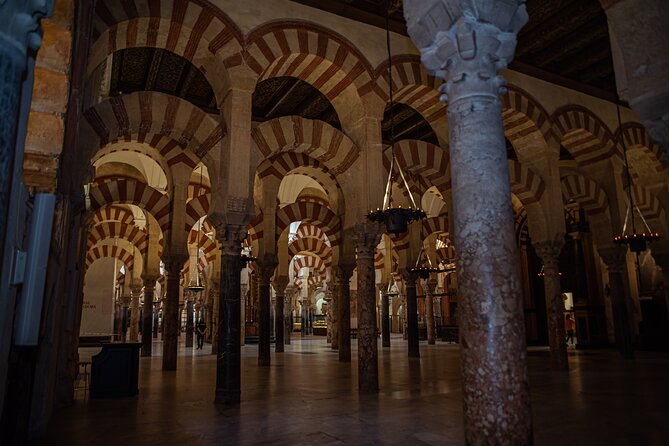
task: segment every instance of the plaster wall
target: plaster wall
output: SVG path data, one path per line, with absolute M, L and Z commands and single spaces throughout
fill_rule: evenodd
M 82 316 L 80 330 L 80 336 L 94 336 L 111 335 L 113 332 L 113 314 L 114 278 L 116 259 L 112 258 L 103 258 L 96 261 L 89 267 L 85 277 Z

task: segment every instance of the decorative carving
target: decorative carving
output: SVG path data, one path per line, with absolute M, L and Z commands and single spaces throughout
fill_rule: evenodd
M 228 197 L 227 202 L 227 211 L 241 214 L 245 214 L 248 208 L 247 204 L 248 202 L 247 198 L 243 197 Z
M 446 81 L 440 87 L 441 99 L 452 104 L 463 98 L 474 96 L 492 96 L 496 101 L 499 95 L 506 93 L 505 80 L 496 73 L 504 69 L 513 58 L 517 41 L 515 36 L 528 20 L 526 9 L 523 1 L 502 1 L 476 0 L 457 2 L 442 0 L 408 0 L 403 3 L 409 34 L 422 53 L 421 59 L 429 73 Z
M 554 269 L 557 274 L 559 256 L 561 252 L 565 242 L 563 233 L 557 233 L 553 240 L 549 240 L 540 242 L 533 243 L 533 246 L 537 254 L 541 259 L 545 269 L 549 269 L 553 270 Z
M 353 239 L 356 248 L 358 259 L 362 257 L 369 257 L 373 258 L 375 249 L 379 243 L 383 232 L 380 223 L 374 222 L 364 222 L 356 225 L 354 230 Z
M 610 248 L 601 248 L 597 250 L 599 254 L 606 265 L 610 273 L 621 273 L 625 270 L 626 261 L 627 249 L 622 247 L 612 247 Z

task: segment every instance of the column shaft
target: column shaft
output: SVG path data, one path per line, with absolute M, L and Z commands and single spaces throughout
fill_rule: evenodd
M 330 329 L 331 331 L 331 348 L 338 351 L 339 347 L 340 316 L 340 301 L 339 286 L 333 279 L 331 282 L 332 289 L 331 312 L 331 321 L 332 325 Z
M 356 228 L 354 239 L 356 244 L 357 262 L 357 308 L 358 330 L 358 383 L 360 392 L 378 392 L 378 352 L 376 316 L 376 293 L 374 259 L 375 248 L 380 241 L 381 233 L 379 224 L 361 223 Z
M 155 280 L 153 281 L 144 281 L 144 298 L 142 324 L 142 343 L 141 356 L 152 356 L 152 335 L 153 329 L 154 307 L 153 301 L 154 293 Z
M 382 313 L 381 321 L 382 331 L 382 347 L 390 347 L 390 318 L 389 299 L 388 295 L 384 292 L 382 292 L 382 297 L 381 301 Z
M 270 280 L 276 266 L 275 262 L 264 261 L 263 263 L 258 262 L 259 270 L 259 281 L 258 285 L 259 303 L 259 337 L 258 364 L 261 366 L 270 366 L 271 362 L 271 347 L 270 343 L 271 335 L 271 325 L 270 321 L 271 313 L 270 284 Z
M 407 273 L 403 276 L 406 295 L 406 307 L 407 329 L 408 351 L 408 356 L 416 358 L 420 357 L 418 327 L 418 312 L 416 290 L 416 276 L 412 273 Z
M 180 272 L 182 268 L 184 260 L 180 258 L 176 260 L 171 259 L 164 262 L 167 270 L 166 291 L 166 296 L 163 305 L 163 347 L 162 370 L 176 370 L 177 364 L 178 343 L 179 329 L 179 310 Z
M 435 344 L 435 336 L 436 332 L 434 310 L 434 302 L 433 291 L 437 281 L 432 279 L 428 279 L 424 281 L 424 288 L 426 303 L 426 316 L 427 336 L 427 340 L 428 344 Z
M 339 272 L 338 276 L 339 284 L 339 337 L 338 342 L 339 362 L 351 362 L 350 313 L 350 280 L 353 269 L 349 264 L 348 266 L 338 268 Z
M 138 327 L 139 315 L 139 296 L 141 288 L 132 287 L 131 303 L 130 326 L 130 331 L 129 338 L 130 342 L 137 342 L 139 338 L 138 333 L 139 325 Z
M 186 318 L 185 339 L 185 345 L 188 349 L 193 347 L 194 323 L 193 317 L 194 303 L 192 295 L 186 303 L 186 311 L 187 313 Z
M 241 355 L 240 332 L 241 318 L 240 295 L 240 278 L 241 268 L 239 254 L 234 252 L 224 252 L 221 258 L 221 273 L 218 324 L 216 389 L 215 394 L 215 402 L 221 404 L 236 404 L 240 403 L 241 383 Z

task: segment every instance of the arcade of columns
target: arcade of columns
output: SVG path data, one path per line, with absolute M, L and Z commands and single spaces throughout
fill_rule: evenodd
M 423 247 L 435 258 L 449 259 L 442 241 L 450 238 L 455 247 L 467 442 L 473 444 L 497 444 L 502 438 L 529 445 L 532 431 L 525 353 L 526 267 L 519 268 L 519 216 L 523 216 L 534 253 L 541 259 L 552 364 L 557 369 L 568 370 L 563 331 L 559 264 L 566 245 L 587 253 L 589 293 L 575 308 L 586 325 L 603 322 L 591 338 L 606 337 L 607 322 L 623 354 L 630 358 L 640 316 L 633 258 L 611 243 L 623 224 L 626 209 L 622 154 L 624 140 L 630 150 L 634 198 L 652 227 L 667 234 L 668 183 L 661 150 L 626 108 L 618 128 L 613 104 L 503 69 L 513 57 L 516 34 L 527 19 L 521 2 L 494 2 L 497 9 L 466 9 L 463 2 L 404 2 L 409 33 L 421 55 L 401 36 L 393 36 L 403 50 L 391 58 L 395 99 L 417 111 L 436 133 L 439 144 L 415 140 L 397 141 L 398 160 L 408 174 L 412 192 L 428 205 L 428 219 L 411 225 L 408 234 L 392 237 L 364 219 L 367 212 L 380 206 L 389 157 L 382 143 L 381 126 L 388 101 L 387 62 L 377 58 L 384 40 L 381 30 L 339 23 L 337 18 L 283 22 L 245 14 L 235 2 L 183 1 L 178 8 L 156 8 L 137 0 L 130 9 L 120 2 L 101 0 L 74 15 L 72 5 L 62 1 L 52 22 L 45 22 L 45 45 L 40 53 L 26 146 L 26 166 L 39 165 L 39 153 L 55 135 L 34 130 L 50 106 L 82 111 L 54 139 L 71 143 L 61 156 L 61 172 L 50 181 L 26 174 L 26 182 L 37 190 L 56 191 L 69 203 L 56 225 L 68 234 L 63 247 L 69 265 L 59 282 L 67 310 L 49 325 L 59 357 L 54 377 L 41 385 L 52 388 L 59 403 L 71 400 L 85 273 L 100 258 L 113 257 L 126 268 L 118 279 L 121 298 L 131 310 L 129 338 L 137 341 L 141 325 L 142 355 L 151 355 L 152 337 L 157 334 L 157 307 L 162 311 L 163 370 L 176 370 L 181 307 L 195 308 L 212 323 L 212 352 L 217 354 L 215 402 L 233 405 L 241 400 L 240 350 L 251 311 L 257 310 L 258 366 L 271 365 L 271 335 L 278 354 L 291 339 L 291 318 L 299 311 L 308 316 L 315 287 L 327 291 L 330 342 L 343 362 L 351 361 L 351 318 L 357 319 L 359 391 L 378 391 L 378 320 L 382 329 L 382 348 L 390 344 L 390 312 L 386 285 L 393 280 L 400 289 L 406 321 L 408 357 L 419 357 L 418 289 L 423 296 L 429 343 L 435 342 L 434 292 L 445 289 L 443 274 L 422 282 L 410 271 Z M 123 49 L 146 46 L 164 49 L 186 59 L 202 72 L 212 88 L 219 114 L 208 113 L 182 98 L 149 90 L 109 97 L 111 57 Z M 299 116 L 280 116 L 261 123 L 252 121 L 252 96 L 259 83 L 277 76 L 293 76 L 311 85 L 329 100 L 341 123 L 341 129 Z M 71 72 L 53 62 L 62 49 L 51 43 L 70 30 L 75 21 L 83 31 L 72 43 Z M 643 120 L 662 144 L 660 101 L 630 101 L 644 106 Z M 47 102 L 48 85 L 63 80 L 72 82 L 70 96 L 61 88 L 63 104 Z M 665 240 L 653 246 L 652 257 L 663 272 L 669 271 L 669 245 Z M 588 222 L 589 231 L 575 231 L 566 222 L 574 211 Z M 206 289 L 196 298 L 185 289 L 201 273 Z M 250 267 L 239 258 L 243 248 L 258 259 Z M 607 3 L 609 17 L 619 13 L 625 1 Z M 281 191 L 287 184 L 299 189 L 289 201 Z M 161 173 L 128 168 L 139 161 Z M 513 146 L 514 158 L 507 157 L 506 140 Z M 293 222 L 301 222 L 295 234 L 289 234 Z M 603 295 L 605 281 L 610 291 L 610 301 Z M 5 89 L 18 91 L 19 80 Z M 398 190 L 400 204 L 410 203 Z M 5 106 L 17 108 L 16 98 Z

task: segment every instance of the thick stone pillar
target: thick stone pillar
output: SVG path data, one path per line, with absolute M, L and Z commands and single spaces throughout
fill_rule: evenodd
M 273 280 L 273 287 L 275 291 L 276 298 L 275 319 L 276 317 L 275 326 L 275 350 L 277 353 L 284 352 L 284 335 L 286 331 L 285 320 L 285 310 L 284 306 L 285 298 L 285 291 L 289 280 L 287 276 L 279 276 Z
M 390 306 L 389 297 L 384 289 L 381 292 L 381 325 L 382 343 L 382 347 L 390 347 L 390 323 Z
M 378 352 L 376 316 L 376 294 L 374 260 L 375 247 L 379 244 L 382 232 L 379 223 L 359 223 L 355 229 L 354 239 L 357 256 L 357 289 L 358 347 L 358 383 L 360 392 L 378 392 Z
M 139 299 L 142 289 L 141 285 L 137 285 L 133 284 L 131 287 L 131 306 L 129 338 L 129 342 L 138 342 L 139 336 Z
M 177 364 L 178 342 L 180 321 L 179 320 L 180 274 L 187 257 L 186 255 L 175 255 L 163 259 L 167 276 L 166 281 L 166 294 L 163 304 L 163 347 L 162 370 L 176 370 Z
M 222 248 L 221 260 L 220 295 L 218 325 L 218 340 L 215 403 L 220 404 L 238 404 L 240 400 L 241 378 L 241 346 L 240 342 L 241 314 L 240 300 L 241 270 L 244 265 L 240 260 L 241 244 L 246 235 L 246 229 L 244 225 L 216 225 L 216 237 Z
M 285 293 L 285 297 L 287 300 L 285 304 L 285 341 L 285 345 L 291 345 L 291 336 L 293 328 L 293 322 L 292 318 L 293 304 L 292 306 L 293 298 L 293 286 L 289 285 L 286 289 Z
M 258 361 L 258 365 L 263 366 L 270 366 L 271 362 L 271 346 L 270 342 L 271 336 L 271 328 L 270 319 L 271 311 L 270 288 L 270 281 L 277 263 L 276 261 L 268 260 L 262 262 L 258 262 L 259 270 L 259 338 Z
M 498 74 L 514 56 L 517 33 L 528 20 L 523 0 L 476 0 L 465 2 L 457 0 L 429 1 L 405 0 L 404 7 L 409 33 L 419 49 L 428 72 L 445 80 L 440 89 L 447 104 L 454 217 L 454 240 L 457 250 L 458 295 L 463 381 L 465 443 L 472 445 L 510 444 L 523 445 L 533 444 L 522 299 L 504 133 L 499 96 L 504 93 L 504 79 Z
M 626 270 L 626 261 L 627 249 L 622 247 L 598 248 L 599 253 L 607 267 L 609 275 L 609 282 L 614 322 L 614 327 L 616 342 L 618 348 L 625 359 L 633 359 L 634 357 L 632 334 L 626 300 L 626 294 L 625 285 L 623 277 Z
M 547 310 L 550 352 L 551 356 L 551 365 L 554 370 L 569 370 L 567 348 L 565 341 L 564 304 L 562 297 L 560 286 L 559 267 L 559 258 L 564 242 L 564 234 L 558 234 L 553 241 L 548 241 L 538 242 L 533 244 L 536 253 L 541 259 L 543 264 L 545 297 Z
M 427 342 L 432 345 L 435 344 L 436 338 L 436 331 L 434 311 L 434 291 L 437 284 L 437 280 L 433 278 L 424 280 L 423 284 L 425 292 L 426 312 L 427 338 Z
M 141 356 L 152 356 L 152 337 L 154 313 L 154 301 L 153 303 L 156 279 L 155 277 L 143 277 L 143 283 L 144 287 L 143 291 L 144 299 L 142 321 L 142 343 Z
M 350 313 L 350 280 L 355 266 L 351 264 L 342 264 L 337 267 L 332 267 L 333 276 L 337 284 L 339 291 L 339 303 L 338 307 L 339 315 L 338 345 L 339 357 L 340 362 L 351 362 Z
M 418 312 L 416 286 L 417 275 L 406 268 L 402 273 L 404 284 L 406 299 L 406 312 L 407 330 L 408 352 L 409 357 L 417 358 L 420 357 L 418 327 Z
M 161 328 L 161 324 L 160 313 L 163 299 L 160 299 L 160 301 L 154 303 L 153 318 L 153 339 L 158 339 L 159 329 Z
M 339 307 L 340 303 L 340 290 L 337 282 L 332 276 L 328 285 L 331 291 L 331 299 L 330 303 L 331 307 L 330 315 L 331 321 L 331 325 L 330 330 L 331 334 L 330 345 L 333 350 L 338 350 L 339 348 L 340 315 L 340 311 Z
M 212 287 L 209 292 L 212 300 L 212 309 L 209 328 L 210 329 L 211 347 L 211 354 L 217 354 L 218 350 L 218 319 L 220 311 L 220 289 L 218 283 L 218 279 L 214 282 L 212 282 Z M 218 276 L 220 279 L 220 269 L 218 272 Z
M 189 348 L 193 348 L 194 320 L 194 297 L 190 292 L 187 298 L 186 304 L 185 306 L 187 314 L 186 313 L 185 343 L 185 347 Z

